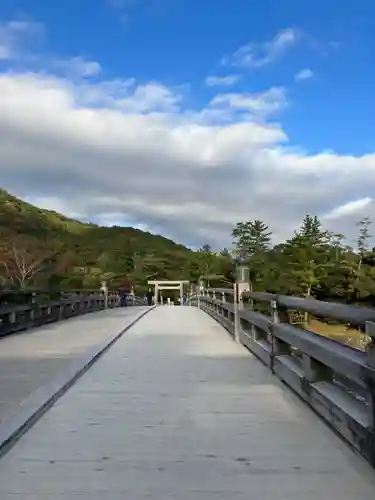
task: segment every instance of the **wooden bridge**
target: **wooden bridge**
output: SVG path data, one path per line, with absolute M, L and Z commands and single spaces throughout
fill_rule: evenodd
M 0 500 L 89 499 L 208 499 L 373 500 L 375 491 L 374 452 L 374 371 L 372 351 L 360 352 L 280 322 L 282 298 L 264 296 L 251 298 L 271 301 L 270 315 L 242 308 L 222 291 L 212 290 L 191 298 L 190 306 L 174 307 L 167 306 L 114 308 L 117 303 L 114 296 L 103 311 L 103 298 L 95 295 L 65 298 L 45 305 L 7 306 L 1 308 L 0 375 Z M 362 326 L 375 318 L 375 311 L 337 308 L 332 312 L 332 304 L 325 314 L 346 319 L 349 313 Z M 8 334 L 43 322 L 47 324 L 16 334 Z M 305 301 L 298 306 L 305 309 L 313 306 Z M 371 323 L 366 324 L 371 336 Z

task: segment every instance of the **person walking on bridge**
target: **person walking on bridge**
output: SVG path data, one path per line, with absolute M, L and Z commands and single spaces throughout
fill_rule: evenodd
M 148 305 L 149 306 L 151 306 L 153 302 L 153 297 L 154 299 L 153 293 L 151 288 L 149 288 L 147 294 L 146 292 L 146 297 Z

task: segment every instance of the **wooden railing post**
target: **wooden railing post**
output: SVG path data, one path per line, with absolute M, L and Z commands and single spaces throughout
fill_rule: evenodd
M 278 312 L 277 306 L 277 302 L 275 300 L 271 300 L 269 304 L 269 310 L 271 318 L 273 324 L 277 324 L 280 322 Z M 271 331 L 267 332 L 267 337 L 268 341 L 272 346 L 272 354 L 276 353 L 278 351 L 277 346 L 277 338 L 276 340 L 271 327 Z
M 8 316 L 8 321 L 10 324 L 14 324 L 16 320 L 16 313 L 14 312 L 10 312 Z
M 249 291 L 250 287 L 248 282 L 242 281 L 237 281 L 234 286 L 234 304 L 235 326 L 235 340 L 240 343 L 240 334 L 241 328 L 240 315 L 239 311 L 244 309 L 243 293 Z
M 234 282 L 233 287 L 233 292 L 234 320 L 234 337 L 236 342 L 240 342 L 239 336 L 240 330 L 239 306 L 238 288 L 238 284 Z
M 270 306 L 270 314 L 272 323 L 268 332 L 267 333 L 267 339 L 271 346 L 270 367 L 272 372 L 274 372 L 274 358 L 279 355 L 284 354 L 290 354 L 290 346 L 279 339 L 275 336 L 273 326 L 279 324 L 280 321 L 277 307 L 277 303 L 275 300 L 271 300 L 269 304 Z
M 107 309 L 108 307 L 108 287 L 106 281 L 104 281 L 101 283 L 101 287 L 100 289 L 104 296 L 104 308 Z

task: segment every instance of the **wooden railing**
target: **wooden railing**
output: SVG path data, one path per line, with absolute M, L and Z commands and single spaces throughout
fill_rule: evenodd
M 118 292 L 109 292 L 108 296 L 96 290 L 79 290 L 77 291 L 28 291 L 24 292 L 4 291 L 0 291 L 0 337 L 71 317 L 108 308 L 118 307 L 120 303 Z M 145 300 L 137 296 L 130 300 L 128 305 L 145 305 Z
M 232 290 L 222 289 L 207 289 L 200 295 L 191 296 L 191 304 L 199 307 L 220 322 L 232 335 L 262 361 L 277 376 L 300 396 L 317 413 L 375 467 L 375 310 L 346 305 L 266 293 L 255 293 L 245 292 L 236 301 Z M 363 351 L 352 348 L 288 322 L 287 310 L 301 311 L 319 318 L 332 319 L 351 324 L 366 334 L 369 341 Z M 256 311 L 258 302 L 264 306 L 259 308 L 262 312 Z

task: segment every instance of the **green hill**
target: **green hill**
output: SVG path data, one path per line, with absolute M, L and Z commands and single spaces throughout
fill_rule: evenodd
M 0 278 L 4 287 L 12 282 L 14 286 L 28 286 L 72 288 L 96 288 L 104 278 L 113 286 L 117 286 L 122 280 L 127 279 L 143 289 L 148 278 L 197 280 L 204 272 L 222 272 L 221 265 L 224 259 L 208 251 L 195 252 L 164 237 L 129 227 L 103 227 L 74 220 L 56 212 L 38 208 L 13 196 L 6 191 L 0 189 Z M 29 272 L 27 276 L 22 276 L 28 268 Z

